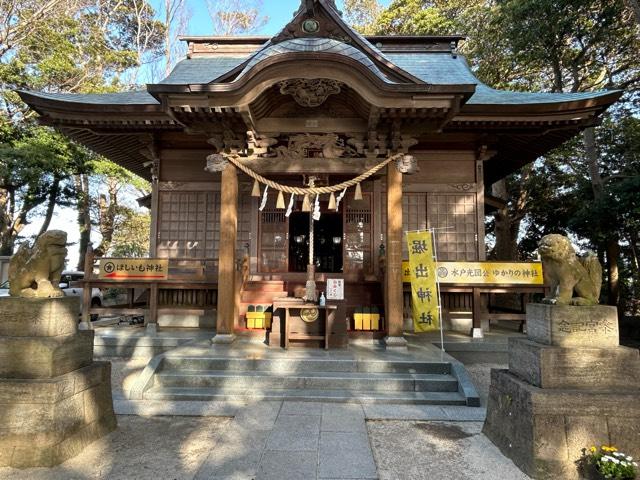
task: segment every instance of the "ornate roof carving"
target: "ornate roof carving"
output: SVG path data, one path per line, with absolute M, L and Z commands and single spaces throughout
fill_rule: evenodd
M 334 95 L 340 93 L 343 84 L 339 81 L 327 79 L 294 79 L 283 81 L 279 83 L 280 91 L 283 95 L 291 95 L 296 102 L 301 106 L 306 107 L 316 107 L 322 105 L 330 95 Z

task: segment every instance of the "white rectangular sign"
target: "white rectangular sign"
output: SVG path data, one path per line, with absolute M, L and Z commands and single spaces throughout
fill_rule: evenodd
M 326 288 L 327 288 L 326 297 L 327 300 L 344 300 L 344 279 L 327 279 Z

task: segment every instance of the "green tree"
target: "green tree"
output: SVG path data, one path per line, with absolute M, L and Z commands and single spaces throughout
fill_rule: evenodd
M 127 208 L 121 212 L 121 217 L 119 226 L 114 233 L 111 247 L 108 253 L 110 256 L 119 257 L 146 257 L 149 253 L 149 233 L 151 225 L 151 219 L 148 213 L 136 211 L 135 209 Z
M 344 0 L 343 10 L 343 14 L 345 21 L 361 33 L 365 35 L 376 34 L 378 17 L 382 11 L 382 7 L 377 0 Z
M 447 34 L 458 32 L 468 35 L 461 49 L 481 80 L 494 87 L 514 90 L 576 92 L 607 88 L 627 89 L 623 105 L 632 105 L 640 84 L 640 67 L 638 26 L 632 13 L 636 0 L 561 0 L 487 0 L 483 1 L 395 0 L 379 16 L 376 22 L 378 33 L 415 34 Z M 632 140 L 633 109 L 617 108 L 615 114 L 596 132 L 588 128 L 583 139 L 575 139 L 514 175 L 502 180 L 491 187 L 492 194 L 504 200 L 504 207 L 498 210 L 489 225 L 495 240 L 491 256 L 502 259 L 527 258 L 534 252 L 539 238 L 546 233 L 562 231 L 579 235 L 607 261 L 610 303 L 617 303 L 618 256 L 622 247 L 623 267 L 636 264 L 637 243 L 630 240 L 633 233 L 622 232 L 612 225 L 635 224 L 634 210 L 626 194 L 637 181 L 636 174 L 627 172 L 621 177 L 608 173 L 617 169 L 611 153 L 611 145 L 617 145 L 617 158 L 625 158 L 635 148 Z M 600 225 L 597 216 L 606 217 L 608 225 Z M 595 205 L 607 205 L 603 211 Z M 620 208 L 612 208 L 615 201 Z M 617 125 L 627 125 L 623 130 Z
M 17 237 L 27 224 L 31 222 L 36 215 L 44 215 L 40 235 L 48 228 L 56 205 L 69 205 L 73 200 L 73 192 L 66 180 L 68 173 L 90 158 L 90 153 L 83 148 L 69 141 L 57 133 L 49 129 L 33 126 L 16 127 L 3 120 L 0 124 L 0 255 L 12 255 Z
M 97 160 L 93 162 L 92 170 L 94 174 L 91 179 L 90 194 L 92 201 L 90 205 L 92 224 L 100 234 L 101 240 L 93 253 L 98 257 L 105 256 L 119 245 L 121 250 L 126 242 L 122 236 L 128 232 L 135 233 L 135 238 L 130 239 L 128 245 L 129 250 L 139 252 L 145 248 L 148 255 L 149 231 L 145 232 L 147 237 L 140 241 L 141 234 L 135 230 L 144 224 L 142 218 L 146 215 L 139 212 L 127 199 L 146 195 L 151 190 L 148 182 L 125 169 L 107 160 Z M 128 222 L 133 220 L 137 221 L 136 226 Z
M 77 197 L 84 248 L 89 240 L 91 222 L 85 218 L 90 202 L 87 196 L 88 177 L 95 156 L 50 129 L 34 125 L 34 116 L 19 99 L 15 89 L 31 89 L 49 92 L 100 92 L 120 90 L 127 87 L 121 80 L 144 62 L 150 61 L 162 52 L 163 24 L 154 19 L 154 12 L 149 3 L 143 0 L 65 0 L 40 3 L 27 0 L 7 0 L 0 2 L 0 123 L 0 176 L 0 251 L 11 253 L 23 227 L 44 211 L 44 228 L 48 225 L 55 206 L 68 204 L 71 197 Z
M 636 53 L 640 48 L 637 25 L 623 0 L 613 0 L 605 2 L 590 0 L 555 1 L 551 0 L 505 0 L 500 3 L 498 22 L 511 44 L 516 62 L 528 65 L 542 77 L 549 90 L 557 92 L 575 92 L 606 88 L 622 88 L 634 93 L 640 88 L 640 60 Z M 599 212 L 597 207 L 611 197 L 611 184 L 607 182 L 607 171 L 613 168 L 608 163 L 612 158 L 602 155 L 596 140 L 597 134 L 593 128 L 586 128 L 581 146 L 582 164 L 586 166 L 591 190 L 578 189 L 573 192 L 584 195 L 580 198 L 584 204 L 594 206 L 588 211 Z M 619 292 L 619 279 L 620 233 L 616 228 L 603 229 L 599 234 L 597 228 L 584 231 L 594 247 L 604 251 L 608 275 L 608 301 L 612 304 L 618 304 Z M 596 216 L 592 216 L 590 226 L 601 223 Z M 617 116 L 617 122 L 625 117 Z

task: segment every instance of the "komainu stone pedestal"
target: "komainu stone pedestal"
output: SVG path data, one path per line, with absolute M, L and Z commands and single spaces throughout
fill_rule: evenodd
M 527 339 L 511 338 L 509 342 L 509 370 L 492 370 L 486 421 L 482 432 L 525 473 L 536 479 L 580 479 L 580 474 L 577 463 L 582 454 L 582 449 L 593 445 L 612 444 L 636 459 L 640 454 L 640 357 L 639 350 L 618 346 L 617 313 L 615 307 L 599 306 L 580 307 L 533 304 L 527 306 Z
M 93 362 L 93 331 L 79 332 L 77 328 L 79 305 L 78 298 L 68 297 L 47 299 L 4 297 L 0 299 L 0 465 L 21 468 L 56 465 L 80 453 L 85 446 L 116 428 L 111 392 L 110 373 L 111 365 L 107 362 Z

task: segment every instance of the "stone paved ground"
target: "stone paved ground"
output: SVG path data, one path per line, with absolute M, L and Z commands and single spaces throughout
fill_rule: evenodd
M 398 421 L 369 421 L 368 429 L 380 480 L 450 480 L 524 480 L 529 479 L 509 460 L 502 456 L 498 449 L 481 433 L 482 422 L 420 422 Z
M 360 405 L 326 404 L 307 402 L 263 402 L 254 407 L 242 409 L 222 437 L 218 448 L 213 450 L 203 463 L 195 476 L 198 480 L 216 478 L 249 480 L 255 478 L 267 480 L 308 479 L 377 479 L 376 469 L 366 430 L 364 412 Z
M 250 405 L 215 402 L 132 402 L 125 399 L 123 392 L 144 366 L 145 361 L 113 361 L 113 381 L 114 403 L 117 412 L 159 416 L 118 415 L 119 430 L 92 444 L 80 455 L 55 468 L 20 470 L 0 468 L 0 479 L 36 480 L 107 479 L 117 480 L 274 479 L 280 480 L 335 479 L 489 479 L 498 478 L 518 480 L 527 478 L 480 433 L 485 408 L 423 406 L 369 405 L 297 402 L 262 402 Z M 489 368 L 500 368 L 504 365 L 477 365 L 468 368 L 485 405 Z

